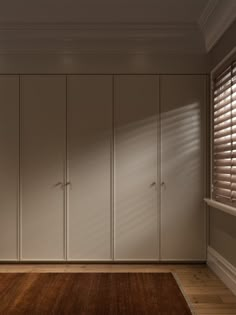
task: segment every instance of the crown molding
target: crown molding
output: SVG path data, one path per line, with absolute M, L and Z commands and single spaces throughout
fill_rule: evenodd
M 208 0 L 208 1 L 199 19 L 198 23 L 201 29 L 204 30 L 205 30 L 207 22 L 215 9 L 219 1 L 220 0 Z
M 54 24 L 39 24 L 29 23 L 25 24 L 21 23 L 16 23 L 12 24 L 0 24 L 0 40 L 9 39 L 7 40 L 20 39 L 18 38 L 26 39 L 45 38 L 43 39 L 52 38 L 62 40 L 85 39 L 94 38 L 92 39 L 111 38 L 134 39 L 138 38 L 144 40 L 150 38 L 154 39 L 157 38 L 183 38 L 192 34 L 198 32 L 198 27 L 194 24 L 72 24 L 68 23 Z
M 34 24 L 15 23 L 13 24 L 0 24 L 0 52 L 27 52 L 58 51 L 62 52 L 66 50 L 72 53 L 82 51 L 107 51 L 118 52 L 121 50 L 135 51 L 139 50 L 143 51 L 162 52 L 180 52 L 203 53 L 204 45 L 201 33 L 197 24 L 188 24 L 72 24 L 68 23 L 54 24 Z
M 32 23 L 13 22 L 9 23 L 0 23 L 0 30 L 60 30 L 92 30 L 96 29 L 101 30 L 113 29 L 120 30 L 124 30 L 128 29 L 135 30 L 141 30 L 145 29 L 148 30 L 152 29 L 157 30 L 182 30 L 195 29 L 198 27 L 193 23 L 134 23 L 72 23 L 68 22 L 58 23 Z
M 202 14 L 199 19 L 198 24 L 204 35 L 205 41 L 206 51 L 209 52 L 214 46 L 222 36 L 229 27 L 236 19 L 236 0 L 209 0 Z

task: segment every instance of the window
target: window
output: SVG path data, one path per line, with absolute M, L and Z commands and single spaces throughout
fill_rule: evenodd
M 214 200 L 231 205 L 236 206 L 236 62 L 234 62 L 222 73 L 215 78 L 213 84 L 213 154 L 212 191 L 212 196 Z

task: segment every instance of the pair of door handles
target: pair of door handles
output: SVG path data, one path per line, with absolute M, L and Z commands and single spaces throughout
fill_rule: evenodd
M 166 188 L 166 186 L 165 182 L 161 182 L 160 186 L 164 188 Z M 157 184 L 158 183 L 154 182 L 149 186 L 152 187 L 153 187 L 157 185 Z
M 62 186 L 62 187 L 71 185 L 71 183 L 70 182 L 62 183 L 64 182 L 59 182 L 54 185 L 56 186 Z

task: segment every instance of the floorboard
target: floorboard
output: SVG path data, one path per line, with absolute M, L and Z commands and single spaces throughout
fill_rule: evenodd
M 128 264 L 25 264 L 21 265 L 11 264 L 0 264 L 0 273 L 17 273 L 15 272 L 24 273 L 54 273 L 67 272 L 69 273 L 94 272 L 98 273 L 103 272 L 107 273 L 108 272 L 120 273 L 125 272 L 143 273 L 162 272 L 172 272 L 177 278 L 180 285 L 185 293 L 186 297 L 191 303 L 193 309 L 196 315 L 208 315 L 212 314 L 217 315 L 236 315 L 236 298 L 233 294 L 206 265 L 202 264 L 197 265 L 167 264 L 163 265 L 157 264 L 134 264 L 136 265 Z

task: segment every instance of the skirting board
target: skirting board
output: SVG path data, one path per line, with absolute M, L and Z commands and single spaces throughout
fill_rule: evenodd
M 208 265 L 212 270 L 224 283 L 236 296 L 236 268 L 231 264 L 222 256 L 216 251 L 212 248 L 208 246 L 208 252 L 207 263 Z

